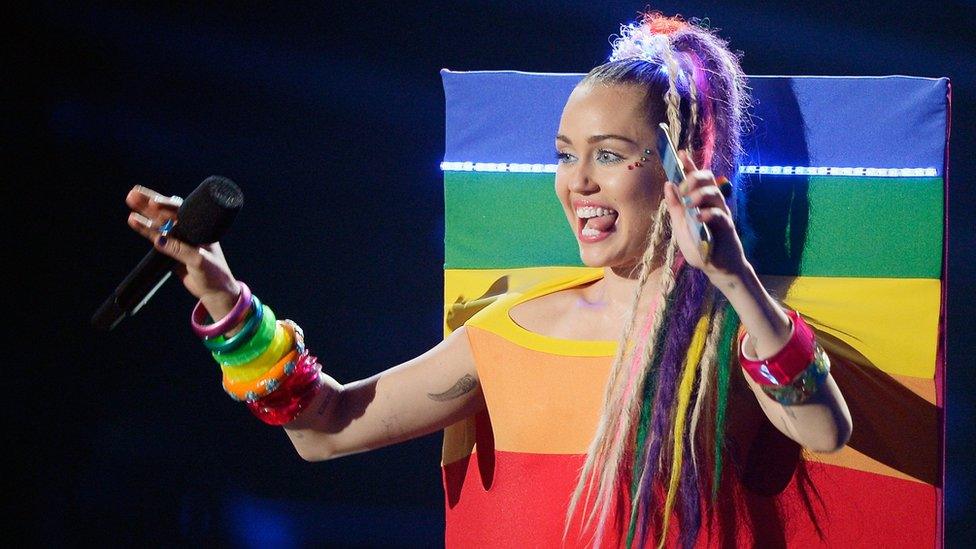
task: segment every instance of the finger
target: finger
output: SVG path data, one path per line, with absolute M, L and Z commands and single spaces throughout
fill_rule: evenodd
M 732 226 L 731 218 L 725 210 L 718 208 L 703 208 L 698 211 L 697 217 L 700 221 L 710 227 L 716 227 L 723 225 Z
M 135 185 L 127 194 L 125 202 L 132 210 L 136 211 L 149 218 L 156 218 L 161 212 L 166 212 L 171 215 L 175 213 L 182 204 L 183 200 L 177 195 L 167 196 L 146 187 L 139 185 Z
M 163 235 L 158 235 L 153 239 L 155 248 L 166 255 L 186 265 L 199 265 L 200 261 L 200 252 L 198 247 L 189 244 L 172 237 L 168 237 Z
M 724 211 L 729 211 L 724 196 L 719 188 L 711 184 L 710 186 L 698 188 L 690 192 L 682 197 L 682 203 L 687 207 L 712 208 L 718 208 Z
M 681 185 L 682 194 L 686 195 L 697 189 L 716 186 L 714 177 L 711 171 L 707 170 L 695 170 L 687 174 Z
M 669 208 L 676 207 L 681 205 L 681 196 L 678 190 L 678 187 L 669 181 L 665 181 L 664 188 L 664 196 L 666 204 Z
M 130 212 L 127 222 L 131 228 L 143 236 L 153 241 L 158 236 L 164 236 L 168 235 L 175 225 L 177 220 L 175 217 L 168 217 L 164 216 L 158 220 L 151 219 L 137 212 Z
M 695 164 L 694 159 L 684 150 L 680 150 L 682 151 L 678 151 L 678 156 L 683 168 L 683 169 L 686 174 L 699 170 Z

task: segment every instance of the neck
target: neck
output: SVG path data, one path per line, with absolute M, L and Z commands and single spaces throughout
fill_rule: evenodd
M 589 306 L 600 307 L 624 312 L 628 310 L 632 304 L 639 280 L 639 269 L 620 269 L 607 266 L 604 270 L 604 277 L 599 281 L 588 287 L 584 294 L 584 298 Z M 659 280 L 662 266 L 658 266 L 652 270 L 648 278 L 638 306 L 639 310 L 646 311 L 660 287 Z

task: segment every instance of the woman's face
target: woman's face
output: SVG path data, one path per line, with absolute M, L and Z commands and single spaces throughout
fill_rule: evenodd
M 598 83 L 576 87 L 564 107 L 555 144 L 558 156 L 555 189 L 580 248 L 581 259 L 585 265 L 593 267 L 611 267 L 625 272 L 640 263 L 663 191 L 664 173 L 656 152 L 656 137 L 647 113 L 644 92 L 638 87 L 626 85 L 607 85 Z M 640 167 L 627 168 L 640 161 L 641 155 L 648 158 Z M 651 154 L 644 154 L 645 149 L 652 150 Z

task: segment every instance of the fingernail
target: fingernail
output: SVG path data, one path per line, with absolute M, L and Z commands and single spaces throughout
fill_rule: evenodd
M 132 215 L 136 221 L 147 228 L 152 228 L 153 223 L 151 219 L 144 216 L 136 212 L 132 212 L 131 216 Z
M 157 244 L 160 246 L 165 246 L 167 242 L 167 237 L 164 235 L 160 235 L 160 236 L 157 240 Z
M 173 229 L 174 223 L 172 218 L 166 220 L 160 228 L 160 234 L 164 237 Z
M 181 206 L 183 200 L 178 196 L 174 195 L 169 197 L 157 194 L 152 197 L 153 202 L 177 207 Z

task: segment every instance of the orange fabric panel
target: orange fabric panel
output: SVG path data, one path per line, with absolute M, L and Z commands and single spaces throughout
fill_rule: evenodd
M 558 356 L 526 349 L 483 329 L 469 326 L 467 330 L 495 435 L 495 447 L 501 450 L 555 454 L 576 454 L 585 452 L 595 430 L 603 403 L 603 392 L 610 366 L 609 357 L 578 357 Z M 559 383 L 552 383 L 553 378 L 559 378 Z

